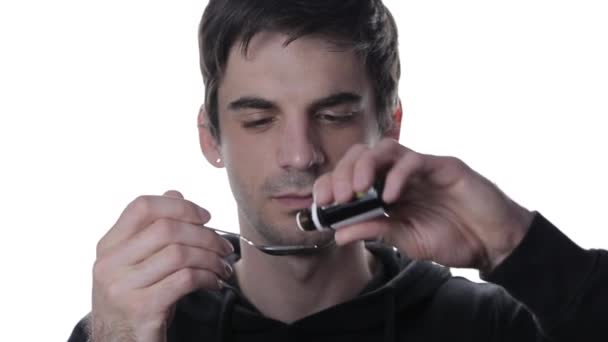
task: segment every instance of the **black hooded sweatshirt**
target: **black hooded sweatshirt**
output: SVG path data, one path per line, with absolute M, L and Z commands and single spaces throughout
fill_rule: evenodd
M 168 342 L 271 341 L 488 341 L 608 341 L 608 252 L 598 250 L 585 251 L 572 242 L 537 212 L 528 234 L 514 252 L 490 274 L 481 276 L 490 283 L 478 284 L 450 274 L 449 269 L 430 262 L 415 261 L 401 255 L 394 249 L 370 242 L 365 245 L 380 261 L 381 266 L 365 289 L 354 299 L 319 312 L 289 324 L 264 317 L 241 293 L 234 276 L 221 291 L 195 291 L 177 302 L 176 313 L 168 332 Z M 74 329 L 68 342 L 87 342 L 88 320 L 86 316 Z M 229 258 L 233 262 L 239 259 L 238 241 L 233 241 L 237 251 Z

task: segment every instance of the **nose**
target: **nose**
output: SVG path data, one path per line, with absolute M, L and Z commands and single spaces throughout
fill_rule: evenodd
M 290 122 L 286 122 L 281 131 L 281 135 L 278 150 L 278 163 L 281 168 L 301 170 L 306 170 L 324 163 L 325 157 L 320 147 L 318 135 L 310 126 L 311 126 L 307 120 L 293 120 Z

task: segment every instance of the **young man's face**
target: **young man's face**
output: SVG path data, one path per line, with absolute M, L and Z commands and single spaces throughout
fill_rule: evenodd
M 219 122 L 221 142 L 219 148 L 239 210 L 241 233 L 259 243 L 280 244 L 321 243 L 332 238 L 331 234 L 303 233 L 297 229 L 295 217 L 298 210 L 310 206 L 312 186 L 318 176 L 333 169 L 345 152 L 355 143 L 370 143 L 379 137 L 372 86 L 361 59 L 354 51 L 336 47 L 322 38 L 304 37 L 284 46 L 286 36 L 278 33 L 261 33 L 254 36 L 246 55 L 242 54 L 239 43 L 232 48 L 218 93 Z

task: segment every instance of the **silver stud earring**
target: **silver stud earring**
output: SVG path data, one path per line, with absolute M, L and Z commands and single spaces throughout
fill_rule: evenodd
M 217 158 L 216 162 L 218 165 L 221 161 L 221 158 Z

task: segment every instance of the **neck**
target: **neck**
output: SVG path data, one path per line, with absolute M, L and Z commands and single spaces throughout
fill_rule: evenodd
M 375 261 L 371 253 L 364 246 L 362 241 L 345 246 L 332 248 L 318 255 L 308 256 L 273 256 L 267 255 L 245 244 L 241 244 L 241 258 L 235 265 L 235 271 L 241 290 L 250 302 L 267 317 L 284 322 L 290 323 L 330 307 L 349 300 L 357 296 L 372 279 Z

